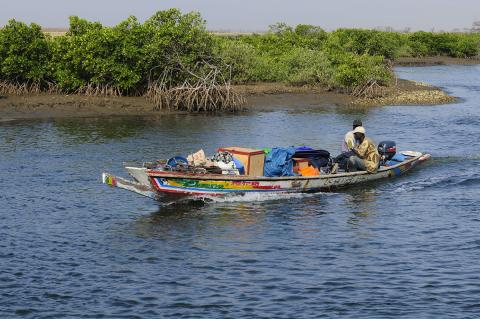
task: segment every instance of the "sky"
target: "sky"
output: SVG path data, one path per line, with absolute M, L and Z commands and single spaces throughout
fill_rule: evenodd
M 480 20 L 480 0 L 325 0 L 236 0 L 128 0 L 0 0 L 0 25 L 4 25 L 11 18 L 29 23 L 34 22 L 46 27 L 68 27 L 68 16 L 76 15 L 89 20 L 99 21 L 105 25 L 114 25 L 132 15 L 143 21 L 157 11 L 175 7 L 185 12 L 198 11 L 207 22 L 207 28 L 211 30 L 236 31 L 266 31 L 269 25 L 279 22 L 285 22 L 290 25 L 303 24 L 316 25 L 328 30 L 344 27 L 366 28 L 389 27 L 399 30 L 410 28 L 414 30 L 442 30 L 447 31 L 471 27 L 473 21 Z

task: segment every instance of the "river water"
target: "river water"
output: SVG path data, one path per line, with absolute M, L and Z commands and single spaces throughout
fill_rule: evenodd
M 480 66 L 441 66 L 436 67 L 396 69 L 400 77 L 432 83 L 463 99 L 456 104 L 437 106 L 393 106 L 360 110 L 312 107 L 255 112 L 235 116 L 175 115 L 149 119 L 128 118 L 25 121 L 0 123 L 0 318 L 332 318 L 476 318 L 480 313 L 480 141 Z M 242 145 L 253 147 L 307 145 L 339 151 L 341 138 L 356 117 L 362 119 L 369 135 L 376 141 L 393 138 L 400 149 L 411 149 L 432 153 L 433 160 L 405 177 L 335 192 L 283 197 L 246 197 L 236 200 L 163 206 L 147 198 L 101 185 L 101 171 L 123 174 L 122 162 L 148 160 L 196 151 L 201 146 L 209 154 L 219 146 Z

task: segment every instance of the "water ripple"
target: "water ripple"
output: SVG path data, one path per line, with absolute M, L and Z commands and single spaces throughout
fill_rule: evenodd
M 53 318 L 444 318 L 476 318 L 480 308 L 477 297 L 480 293 L 479 238 L 480 157 L 476 138 L 479 117 L 478 69 L 463 67 L 436 67 L 417 69 L 400 69 L 413 79 L 443 86 L 455 94 L 462 93 L 463 100 L 456 105 L 411 107 L 394 106 L 363 111 L 330 109 L 324 113 L 309 109 L 290 112 L 284 110 L 235 116 L 163 116 L 153 119 L 131 118 L 67 120 L 0 123 L 0 168 L 3 182 L 0 186 L 0 317 Z M 201 146 L 209 154 L 219 145 L 248 145 L 256 147 L 303 144 L 338 150 L 340 138 L 356 117 L 362 117 L 374 140 L 395 139 L 400 149 L 417 149 L 430 152 L 434 159 L 418 170 L 400 178 L 351 188 L 333 193 L 278 195 L 249 195 L 238 198 L 190 200 L 162 205 L 129 193 L 104 187 L 98 182 L 101 170 L 123 175 L 121 162 L 168 157 L 171 153 L 194 152 Z

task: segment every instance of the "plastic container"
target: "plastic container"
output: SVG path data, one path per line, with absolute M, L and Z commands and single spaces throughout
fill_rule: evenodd
M 313 167 L 313 166 L 309 166 L 305 168 L 299 170 L 299 173 L 303 176 L 316 176 L 320 175 L 320 174 L 319 170 Z

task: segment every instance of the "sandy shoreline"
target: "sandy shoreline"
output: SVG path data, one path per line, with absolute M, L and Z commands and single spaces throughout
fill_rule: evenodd
M 246 109 L 250 111 L 272 111 L 282 109 L 294 110 L 315 108 L 322 109 L 337 107 L 367 107 L 388 105 L 409 104 L 417 105 L 450 103 L 456 100 L 438 88 L 433 87 L 427 84 L 404 80 L 398 80 L 397 85 L 387 90 L 384 97 L 372 99 L 361 99 L 345 94 L 328 91 L 324 88 L 307 86 L 297 87 L 276 83 L 264 83 L 248 85 L 239 85 L 234 88 L 246 96 L 247 102 Z M 34 95 L 7 96 L 0 98 L 0 121 L 7 121 L 19 119 L 36 119 L 59 118 L 129 116 L 147 116 L 154 117 L 169 114 L 181 114 L 186 113 L 181 111 L 155 110 L 153 104 L 143 97 L 122 97 L 110 98 L 73 95 L 38 94 Z

